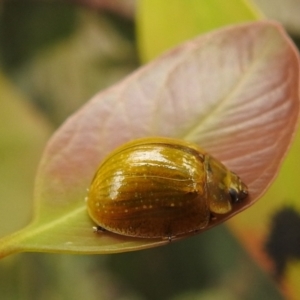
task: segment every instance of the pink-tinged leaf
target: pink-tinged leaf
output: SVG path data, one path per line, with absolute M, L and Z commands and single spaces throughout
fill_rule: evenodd
M 167 243 L 167 241 L 130 238 L 108 233 L 94 234 L 91 228 L 93 224 L 87 213 L 84 201 L 86 191 L 99 164 L 110 151 L 125 142 L 136 138 L 148 136 L 164 136 L 181 138 L 197 143 L 237 173 L 249 186 L 250 197 L 229 216 L 224 216 L 223 221 L 252 204 L 262 195 L 275 177 L 291 141 L 295 129 L 299 111 L 299 62 L 297 52 L 279 24 L 267 21 L 262 21 L 230 27 L 201 36 L 174 49 L 134 73 L 115 86 L 98 94 L 80 110 L 66 121 L 49 142 L 42 159 L 37 177 L 35 194 L 37 207 L 35 221 L 27 228 L 4 241 L 1 250 L 5 254 L 15 251 L 48 251 L 82 253 L 109 253 L 136 250 Z

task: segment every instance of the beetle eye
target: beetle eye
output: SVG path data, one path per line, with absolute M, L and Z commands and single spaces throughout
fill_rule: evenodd
M 238 192 L 234 189 L 230 188 L 232 189 L 229 189 L 229 193 L 231 198 L 231 202 L 233 203 L 237 203 L 240 199 L 239 198 Z

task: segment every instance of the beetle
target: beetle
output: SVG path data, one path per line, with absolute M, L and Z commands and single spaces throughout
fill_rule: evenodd
M 97 231 L 104 230 L 122 235 L 143 238 L 154 238 L 171 239 L 175 237 L 186 236 L 208 226 L 211 221 L 221 215 L 230 213 L 234 205 L 248 196 L 248 188 L 235 173 L 230 171 L 219 161 L 195 144 L 177 139 L 154 137 L 135 140 L 125 144 L 114 151 L 101 163 L 91 183 L 86 200 L 89 215 L 97 225 Z

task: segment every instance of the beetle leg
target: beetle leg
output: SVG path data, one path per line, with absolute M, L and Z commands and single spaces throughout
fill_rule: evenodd
M 211 212 L 210 217 L 210 221 L 215 221 L 216 220 L 216 216 L 214 216 Z
M 100 226 L 94 226 L 92 227 L 94 232 L 95 233 L 99 233 L 104 232 L 107 230 Z
M 162 240 L 168 240 L 170 243 L 172 240 L 173 239 L 169 236 L 164 236 L 166 237 L 162 237 Z
M 167 241 L 172 242 L 172 238 L 173 240 L 176 236 L 169 235 L 167 236 L 162 237 L 163 240 L 169 240 Z

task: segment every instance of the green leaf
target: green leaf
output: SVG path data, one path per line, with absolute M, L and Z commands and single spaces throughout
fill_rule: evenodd
M 32 216 L 33 203 L 32 198 L 32 194 L 34 183 L 34 177 L 41 154 L 47 140 L 50 134 L 50 128 L 41 117 L 26 100 L 4 76 L 0 73 L 0 159 L 1 163 L 0 174 L 0 218 L 1 222 L 0 231 L 0 237 L 17 230 L 28 224 Z
M 288 31 L 295 35 L 299 37 L 300 33 L 300 20 L 299 16 L 300 6 L 300 0 L 284 0 L 286 1 L 278 0 L 252 0 L 265 14 L 268 18 L 276 20 L 283 24 Z
M 118 84 L 96 95 L 93 99 L 67 120 L 49 141 L 40 164 L 35 187 L 35 198 L 37 205 L 35 220 L 28 228 L 2 240 L 0 244 L 0 256 L 19 251 L 46 251 L 76 253 L 110 253 L 137 250 L 164 244 L 169 242 L 163 240 L 137 239 L 110 233 L 94 234 L 92 230 L 93 223 L 87 213 L 84 201 L 88 187 L 100 162 L 111 150 L 129 140 L 144 136 L 164 136 L 181 138 L 197 143 L 223 162 L 231 169 L 240 175 L 249 187 L 250 197 L 233 213 L 238 213 L 250 206 L 262 195 L 276 175 L 293 135 L 298 117 L 299 109 L 299 66 L 298 55 L 294 47 L 278 23 L 264 21 L 234 26 L 210 33 L 182 45 L 135 72 Z M 221 221 L 225 221 L 229 216 L 225 216 Z M 213 224 L 203 230 L 208 229 L 217 224 Z
M 218 0 L 191 0 L 187 1 L 177 0 L 170 1 L 150 0 L 143 0 L 138 1 L 137 14 L 137 23 L 138 43 L 140 56 L 143 62 L 149 61 L 167 49 L 195 36 L 212 30 L 227 25 L 240 23 L 246 21 L 254 21 L 262 18 L 261 14 L 251 2 L 246 0 L 230 0 L 226 1 Z

